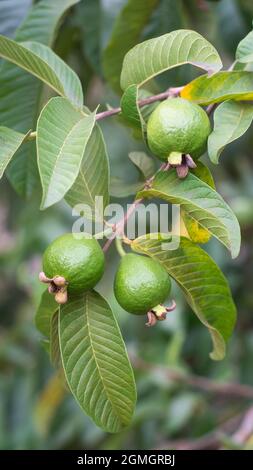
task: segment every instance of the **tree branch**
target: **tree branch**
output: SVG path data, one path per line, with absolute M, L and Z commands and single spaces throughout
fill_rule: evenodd
M 236 383 L 217 382 L 213 380 L 208 378 L 195 375 L 189 375 L 179 371 L 170 369 L 163 366 L 148 363 L 141 359 L 136 357 L 131 357 L 132 362 L 134 367 L 139 370 L 146 371 L 151 373 L 158 372 L 164 375 L 168 379 L 176 382 L 185 384 L 209 393 L 213 393 L 227 397 L 231 398 L 238 397 L 246 399 L 253 399 L 253 387 L 248 385 L 243 385 Z
M 183 87 L 171 87 L 166 91 L 149 97 L 138 101 L 138 104 L 140 108 L 158 101 L 161 101 L 166 99 L 169 97 L 177 96 L 180 92 Z M 107 111 L 102 112 L 97 114 L 96 117 L 96 121 L 119 114 L 121 111 L 121 107 L 116 107 L 118 108 L 113 108 Z

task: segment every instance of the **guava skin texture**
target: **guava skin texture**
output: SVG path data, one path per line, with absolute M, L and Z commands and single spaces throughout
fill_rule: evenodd
M 171 288 L 171 283 L 170 278 L 164 267 L 158 262 L 149 257 L 133 254 L 127 254 L 122 258 L 117 271 L 114 282 L 114 292 L 117 300 L 121 307 L 130 313 L 138 315 L 146 314 L 148 312 L 159 304 L 163 303 L 169 295 Z
M 211 131 L 211 125 L 207 114 L 200 106 L 187 100 L 180 98 L 172 98 L 164 101 L 158 105 L 149 118 L 147 126 L 147 138 L 150 149 L 157 157 L 166 162 L 171 152 L 178 152 L 184 154 L 188 154 L 193 158 L 198 158 L 206 151 L 207 139 Z
M 105 261 L 103 252 L 97 240 L 93 238 L 86 238 L 78 233 L 79 238 L 75 238 L 72 233 L 68 233 L 61 236 L 54 240 L 47 248 L 43 256 L 43 269 L 47 278 L 53 278 L 56 276 L 63 276 L 67 282 L 67 288 L 69 293 L 79 293 L 84 292 L 94 287 L 101 278 L 104 272 Z

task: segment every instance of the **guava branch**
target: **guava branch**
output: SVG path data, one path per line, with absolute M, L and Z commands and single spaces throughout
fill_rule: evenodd
M 103 251 L 106 252 L 109 248 L 113 241 L 118 235 L 122 235 L 124 231 L 124 227 L 126 223 L 131 216 L 135 211 L 136 209 L 143 200 L 144 199 L 138 199 L 133 202 L 124 216 L 118 223 L 114 225 L 113 230 L 113 232 L 110 238 L 108 239 L 103 248 Z
M 168 90 L 162 93 L 156 94 L 158 95 L 153 95 L 147 98 L 138 101 L 138 104 L 140 108 L 158 101 L 162 101 L 170 97 L 178 96 L 183 87 L 170 87 Z M 119 114 L 121 111 L 121 107 L 116 107 L 118 108 L 113 108 L 107 111 L 102 112 L 97 114 L 96 117 L 96 121 Z
M 168 98 L 169 97 L 173 97 L 178 96 L 183 87 L 170 87 L 167 91 L 160 93 L 138 101 L 138 104 L 140 108 L 158 101 L 162 101 Z M 99 121 L 108 117 L 114 116 L 118 114 L 122 111 L 120 107 L 115 107 L 117 108 L 112 108 L 106 111 L 101 112 L 96 114 L 96 121 Z M 34 131 L 29 133 L 25 140 L 27 141 L 31 141 L 35 139 L 36 139 L 37 133 L 38 132 Z

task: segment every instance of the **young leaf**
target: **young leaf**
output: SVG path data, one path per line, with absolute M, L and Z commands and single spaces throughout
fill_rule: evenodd
M 57 311 L 59 307 L 57 303 L 55 302 L 54 297 L 50 294 L 49 294 L 48 290 L 45 290 L 41 297 L 40 303 L 36 312 L 35 319 L 35 325 L 38 330 L 47 338 L 50 338 L 51 320 L 53 314 Z
M 110 181 L 110 194 L 112 197 L 119 198 L 125 198 L 131 195 L 134 195 L 143 188 L 144 184 L 144 182 L 139 181 L 131 183 L 126 183 L 123 179 L 116 177 L 112 177 Z
M 150 198 L 160 198 L 174 204 L 180 204 L 180 206 L 192 219 L 197 221 L 200 225 L 207 230 L 230 250 L 233 258 L 238 255 L 240 248 L 240 227 L 235 215 L 219 194 L 208 185 L 192 174 L 189 174 L 183 181 L 178 178 L 175 169 L 168 172 L 159 172 L 156 177 L 150 189 L 144 190 L 138 193 L 137 198 L 141 197 Z
M 78 77 L 73 70 L 48 47 L 42 44 L 31 42 L 18 43 L 6 37 L 0 35 L 0 56 L 22 68 L 44 82 L 59 94 L 69 99 L 73 104 L 79 108 L 82 108 L 83 102 L 83 97 L 81 84 Z
M 35 130 L 38 115 L 40 110 L 43 88 L 43 83 L 28 73 L 24 70 L 9 62 L 5 62 L 1 64 L 0 83 L 0 105 L 1 125 L 11 128 L 24 133 L 31 129 Z M 41 0 L 32 7 L 26 19 L 17 32 L 15 38 L 17 42 L 28 41 L 36 41 L 49 46 L 52 46 L 59 21 L 62 16 L 67 9 L 80 0 Z M 38 185 L 39 181 L 39 176 L 36 161 L 36 147 L 34 142 L 30 142 L 23 145 L 12 160 L 7 170 L 8 177 L 16 191 L 23 196 L 29 196 Z
M 166 243 L 166 236 L 162 234 L 162 239 L 155 240 L 147 236 L 140 237 L 133 241 L 130 248 L 139 253 L 148 255 L 162 263 L 170 275 L 172 276 L 182 289 L 187 301 L 200 320 L 208 329 L 212 338 L 213 344 L 213 351 L 210 357 L 215 360 L 220 360 L 224 358 L 226 343 L 234 328 L 236 317 L 236 310 L 227 281 L 220 269 L 208 254 L 189 240 L 183 237 L 181 239 L 179 248 L 175 250 L 167 250 L 163 247 L 163 243 Z
M 253 104 L 230 101 L 226 101 L 218 106 L 214 113 L 214 128 L 208 139 L 208 153 L 210 158 L 213 163 L 218 164 L 219 158 L 222 152 L 227 145 L 242 136 L 247 131 L 251 124 L 253 119 Z
M 129 157 L 132 162 L 140 172 L 143 176 L 145 180 L 151 177 L 155 172 L 156 171 L 155 164 L 154 160 L 144 152 L 138 151 L 140 152 L 135 151 L 137 152 L 131 152 L 129 153 Z
M 59 97 L 51 99 L 43 109 L 37 123 L 37 146 L 38 164 L 43 191 L 41 208 L 44 209 L 61 200 L 74 183 L 78 175 L 85 150 L 95 124 L 95 113 L 85 116 L 75 109 L 67 99 Z
M 236 60 L 241 63 L 246 63 L 253 62 L 253 31 L 251 31 L 248 35 L 239 42 L 236 52 Z
M 121 102 L 121 108 L 123 117 L 130 123 L 135 127 L 140 128 L 144 137 L 146 130 L 146 124 L 141 113 L 138 103 L 139 98 L 138 95 L 138 89 L 137 85 L 132 85 L 127 88 L 122 97 Z
M 115 23 L 111 38 L 103 54 L 103 66 L 105 77 L 115 91 L 120 93 L 121 91 L 119 80 L 123 60 L 126 53 L 140 40 L 141 34 L 151 15 L 154 9 L 158 4 L 158 0 L 128 0 L 119 15 Z
M 134 195 L 143 188 L 146 179 L 150 178 L 155 172 L 155 165 L 154 160 L 150 157 L 144 152 L 130 152 L 129 157 L 132 162 L 138 170 L 140 174 L 140 181 L 135 182 L 131 183 L 126 182 L 122 179 L 117 177 L 111 178 L 110 185 L 110 192 L 111 196 L 118 198 L 124 198 L 130 195 Z
M 242 71 L 228 71 L 226 72 L 220 72 L 210 77 L 207 75 L 202 75 L 185 86 L 180 93 L 181 97 L 200 104 L 204 104 L 217 103 L 222 101 L 231 99 L 238 100 L 253 100 L 253 76 L 252 72 Z
M 141 140 L 145 140 L 146 136 L 146 124 L 151 114 L 158 104 L 158 102 L 153 102 L 155 103 L 145 105 L 140 108 L 139 104 L 139 100 L 143 100 L 151 96 L 151 93 L 144 89 L 140 89 L 137 85 L 130 85 L 125 91 L 122 97 L 121 102 L 121 108 L 122 112 L 119 116 L 118 119 L 126 125 L 128 125 L 133 128 L 135 132 L 134 136 L 140 136 Z
M 74 184 L 65 197 L 66 201 L 73 207 L 77 204 L 88 204 L 92 211 L 92 216 L 95 217 L 96 203 L 96 197 L 103 196 L 103 209 L 109 202 L 109 166 L 107 153 L 103 135 L 98 125 L 96 125 L 87 144 L 82 161 L 80 171 Z M 97 214 L 98 216 L 102 216 L 102 214 Z
M 126 55 L 124 59 L 121 76 L 121 86 L 123 90 L 133 84 L 141 85 L 155 76 L 174 67 L 188 63 L 196 66 L 208 71 L 217 72 L 222 67 L 222 63 L 218 53 L 214 47 L 209 42 L 196 32 L 188 30 L 177 30 L 159 37 L 142 42 L 129 51 Z
M 195 220 L 182 210 L 181 214 L 185 227 L 190 238 L 194 243 L 207 243 L 211 237 L 210 232 L 204 228 Z M 197 167 L 190 172 L 207 184 L 212 188 L 215 189 L 214 181 L 211 173 L 208 167 L 205 166 L 202 162 L 198 161 Z
M 0 178 L 2 178 L 4 172 L 7 166 L 10 162 L 12 158 L 23 142 L 26 137 L 26 135 L 20 133 L 8 128 L 4 127 L 0 127 Z
M 108 432 L 117 432 L 129 424 L 135 407 L 136 393 L 133 373 L 119 328 L 108 304 L 97 292 L 93 291 L 72 299 L 62 307 L 59 317 L 60 346 L 63 365 L 68 384 L 75 398 L 80 406 L 94 421 L 98 425 Z
M 28 10 L 32 4 L 32 0 L 22 0 L 22 2 L 19 0 L 2 0 L 0 3 L 0 16 L 1 20 L 0 27 L 0 34 L 10 37 L 12 37 L 15 31 L 26 15 Z

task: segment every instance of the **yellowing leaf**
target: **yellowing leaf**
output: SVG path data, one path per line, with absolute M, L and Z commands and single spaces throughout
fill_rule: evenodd
M 219 72 L 211 76 L 203 75 L 186 85 L 180 93 L 181 97 L 200 104 L 206 105 L 212 103 L 217 103 L 222 101 L 231 99 L 236 100 L 253 100 L 253 75 L 251 72 L 243 71 L 228 71 L 226 72 Z

